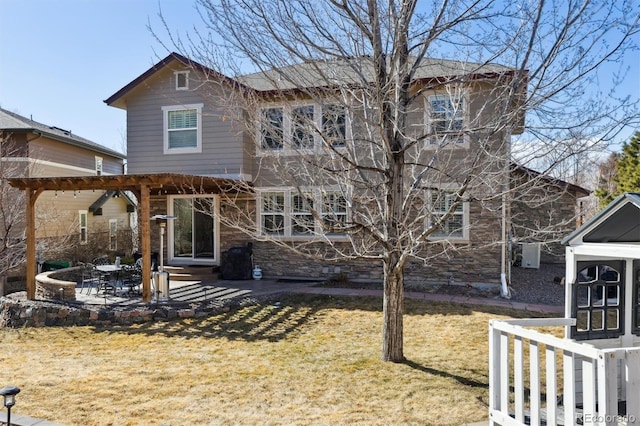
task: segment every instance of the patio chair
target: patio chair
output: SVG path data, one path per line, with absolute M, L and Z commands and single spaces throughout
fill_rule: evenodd
M 87 294 L 90 294 L 92 287 L 95 286 L 97 287 L 99 280 L 99 276 L 94 269 L 94 265 L 90 263 L 87 263 L 83 265 L 80 287 L 80 292 L 81 294 L 85 287 L 87 288 Z
M 132 296 L 136 296 L 141 294 L 140 287 L 142 283 L 142 275 L 141 270 L 138 266 L 124 265 L 123 264 L 121 272 L 121 279 L 122 287 L 128 287 L 127 295 Z
M 97 279 L 96 294 L 100 293 L 101 290 L 106 294 L 109 290 L 113 291 L 115 296 L 117 290 L 116 285 L 113 274 L 110 272 L 106 272 L 98 270 L 96 266 L 104 265 L 108 265 L 111 263 L 106 255 L 101 257 L 96 258 L 92 261 L 93 267 L 93 273 Z

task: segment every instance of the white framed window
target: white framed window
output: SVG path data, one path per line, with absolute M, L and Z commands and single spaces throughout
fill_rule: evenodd
M 174 71 L 175 83 L 175 89 L 178 90 L 188 90 L 189 88 L 189 71 L 176 71 L 175 73 Z
M 270 107 L 261 109 L 261 146 L 264 151 L 281 151 L 284 147 L 284 112 L 282 107 Z
M 98 156 L 95 156 L 95 168 L 96 174 L 97 176 L 101 176 L 103 172 L 103 158 Z
M 164 154 L 197 153 L 201 152 L 202 146 L 202 110 L 203 104 L 190 104 L 192 105 L 174 106 L 168 106 L 162 107 L 164 128 Z
M 322 129 L 323 135 L 329 145 L 336 148 L 346 146 L 346 112 L 344 106 L 334 105 L 325 105 L 323 109 L 322 118 Z
M 444 189 L 431 189 L 426 192 L 427 201 L 426 205 L 429 212 L 427 220 L 427 226 L 432 226 L 439 223 L 438 228 L 435 232 L 430 235 L 434 238 L 458 240 L 469 240 L 469 209 L 468 202 L 461 202 L 456 205 L 450 216 L 446 220 L 444 218 L 450 211 L 456 200 L 455 192 Z
M 291 119 L 292 144 L 295 149 L 314 149 L 314 143 L 315 111 L 314 105 L 303 105 L 292 108 Z
M 431 136 L 429 140 L 430 145 L 447 146 L 460 146 L 465 144 L 465 139 L 464 134 L 466 111 L 465 112 L 466 105 L 464 98 L 461 94 L 437 94 L 428 96 L 426 110 L 427 117 L 426 118 Z
M 322 216 L 324 223 L 328 230 L 328 233 L 333 234 L 339 233 L 339 231 L 335 231 L 346 224 L 347 218 L 347 201 L 341 193 L 337 192 L 326 192 L 322 194 Z
M 310 151 L 319 150 L 325 143 L 335 148 L 342 148 L 346 146 L 346 142 L 349 136 L 349 124 L 347 110 L 344 106 L 329 104 L 323 105 L 298 102 L 291 105 L 271 105 L 260 107 L 259 114 L 258 133 L 260 153 L 276 153 L 293 154 L 301 150 Z
M 294 189 L 279 189 L 264 189 L 258 190 L 258 227 L 260 233 L 277 237 L 307 239 L 323 234 L 332 237 L 341 237 L 345 234 L 339 229 L 346 224 L 348 216 L 348 207 L 346 197 L 339 191 L 321 191 L 317 189 L 309 189 L 301 193 Z M 317 221 L 312 212 L 313 208 L 322 217 L 322 222 Z
M 267 234 L 274 235 L 285 235 L 285 192 L 281 191 L 274 191 L 272 192 L 265 192 L 261 194 L 261 207 L 260 212 L 261 218 L 260 222 L 262 231 Z
M 291 235 L 310 235 L 314 233 L 315 229 L 315 221 L 310 209 L 313 209 L 314 205 L 313 194 L 301 194 L 296 192 L 291 194 L 291 207 L 290 211 L 291 219 Z
M 117 249 L 117 234 L 118 228 L 117 223 L 118 223 L 117 219 L 109 219 L 109 250 L 112 251 L 116 251 Z
M 79 240 L 80 244 L 86 244 L 88 241 L 88 214 L 86 210 L 79 210 Z

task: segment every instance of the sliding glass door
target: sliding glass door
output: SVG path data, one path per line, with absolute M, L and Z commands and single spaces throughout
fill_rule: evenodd
M 215 219 L 217 211 L 216 197 L 178 196 L 174 196 L 169 199 L 169 213 L 177 218 L 169 222 L 169 261 L 177 264 L 184 263 L 209 263 L 218 261 L 218 241 L 217 228 Z

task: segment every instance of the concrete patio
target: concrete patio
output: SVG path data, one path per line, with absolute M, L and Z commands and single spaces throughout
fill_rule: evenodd
M 267 280 L 208 280 L 204 281 L 196 280 L 169 280 L 169 299 L 160 297 L 158 302 L 187 303 L 202 303 L 216 300 L 223 301 L 239 298 L 254 297 L 283 292 L 296 292 L 311 286 L 314 282 L 287 282 L 265 279 Z M 76 290 L 76 301 L 88 305 L 117 305 L 124 306 L 142 304 L 142 297 L 138 294 L 128 294 L 128 287 L 118 288 L 115 295 L 111 292 L 98 292 L 95 287 L 85 288 L 78 286 Z M 154 297 L 153 303 L 157 302 Z

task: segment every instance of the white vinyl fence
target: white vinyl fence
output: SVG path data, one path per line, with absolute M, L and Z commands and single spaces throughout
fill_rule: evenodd
M 550 327 L 575 325 L 575 319 L 551 318 L 543 319 L 494 320 L 490 322 L 489 341 L 490 348 L 489 365 L 489 417 L 491 425 L 557 425 L 578 425 L 578 418 L 584 425 L 607 425 L 640 423 L 640 348 L 625 348 L 599 349 L 589 344 L 561 338 L 530 329 L 534 327 Z M 619 411 L 619 401 L 627 401 L 625 410 Z

